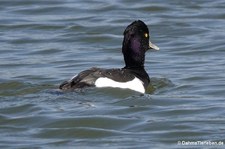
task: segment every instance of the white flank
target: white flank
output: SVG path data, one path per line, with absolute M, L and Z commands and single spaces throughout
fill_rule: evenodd
M 100 77 L 102 78 L 98 78 L 95 83 L 96 87 L 100 87 L 98 88 L 105 87 L 110 87 L 117 88 L 130 89 L 138 92 L 145 93 L 145 89 L 143 85 L 143 82 L 139 79 L 135 77 L 133 80 L 126 82 L 117 82 L 111 79 L 104 77 Z

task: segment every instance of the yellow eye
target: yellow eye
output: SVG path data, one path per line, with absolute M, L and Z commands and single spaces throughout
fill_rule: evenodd
M 146 33 L 143 35 L 147 38 L 148 37 L 148 33 Z

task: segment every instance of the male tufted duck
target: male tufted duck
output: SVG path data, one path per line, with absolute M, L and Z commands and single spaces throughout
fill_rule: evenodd
M 120 69 L 108 69 L 96 68 L 94 67 L 83 71 L 79 73 L 79 74 L 68 81 L 64 82 L 58 87 L 63 90 L 68 90 L 93 86 L 98 87 L 110 87 L 117 88 L 130 89 L 138 92 L 145 93 L 145 91 L 150 82 L 150 80 L 148 75 L 144 68 L 145 53 L 148 49 L 152 49 L 159 50 L 157 46 L 153 44 L 149 41 L 149 37 L 150 37 L 148 28 L 144 22 L 139 20 L 128 25 L 123 34 L 124 36 L 122 48 L 122 52 L 124 57 L 125 67 Z

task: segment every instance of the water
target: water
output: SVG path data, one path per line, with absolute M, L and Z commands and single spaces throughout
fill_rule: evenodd
M 179 0 L 169 1 L 128 1 L 114 0 L 102 1 L 98 0 L 92 1 L 75 1 L 71 0 L 63 1 L 30 1 L 22 0 L 8 1 L 0 0 L 0 7 L 0 103 L 0 148 L 136 148 L 188 148 L 192 147 L 207 148 L 212 147 L 216 148 L 225 146 L 206 145 L 198 146 L 186 146 L 178 145 L 178 141 L 221 141 L 225 144 L 225 77 L 224 73 L 225 55 L 224 41 L 225 35 L 225 4 L 224 0 L 210 1 L 206 0 L 184 1 Z M 123 58 L 121 54 L 122 33 L 126 26 L 136 19 L 142 19 L 150 28 L 152 42 L 159 46 L 161 50 L 157 52 L 149 52 L 146 56 L 146 69 L 152 79 L 152 83 L 147 94 L 143 95 L 127 90 L 122 91 L 117 89 L 90 89 L 72 93 L 70 92 L 62 93 L 57 88 L 59 84 L 82 70 L 92 67 L 115 68 L 123 67 Z

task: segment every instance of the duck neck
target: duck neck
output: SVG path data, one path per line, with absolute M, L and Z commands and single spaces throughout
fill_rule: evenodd
M 128 44 L 124 42 L 123 41 L 123 46 L 122 50 L 124 57 L 125 64 L 125 68 L 144 68 L 145 54 L 145 49 L 144 51 L 139 42 L 134 41 Z

